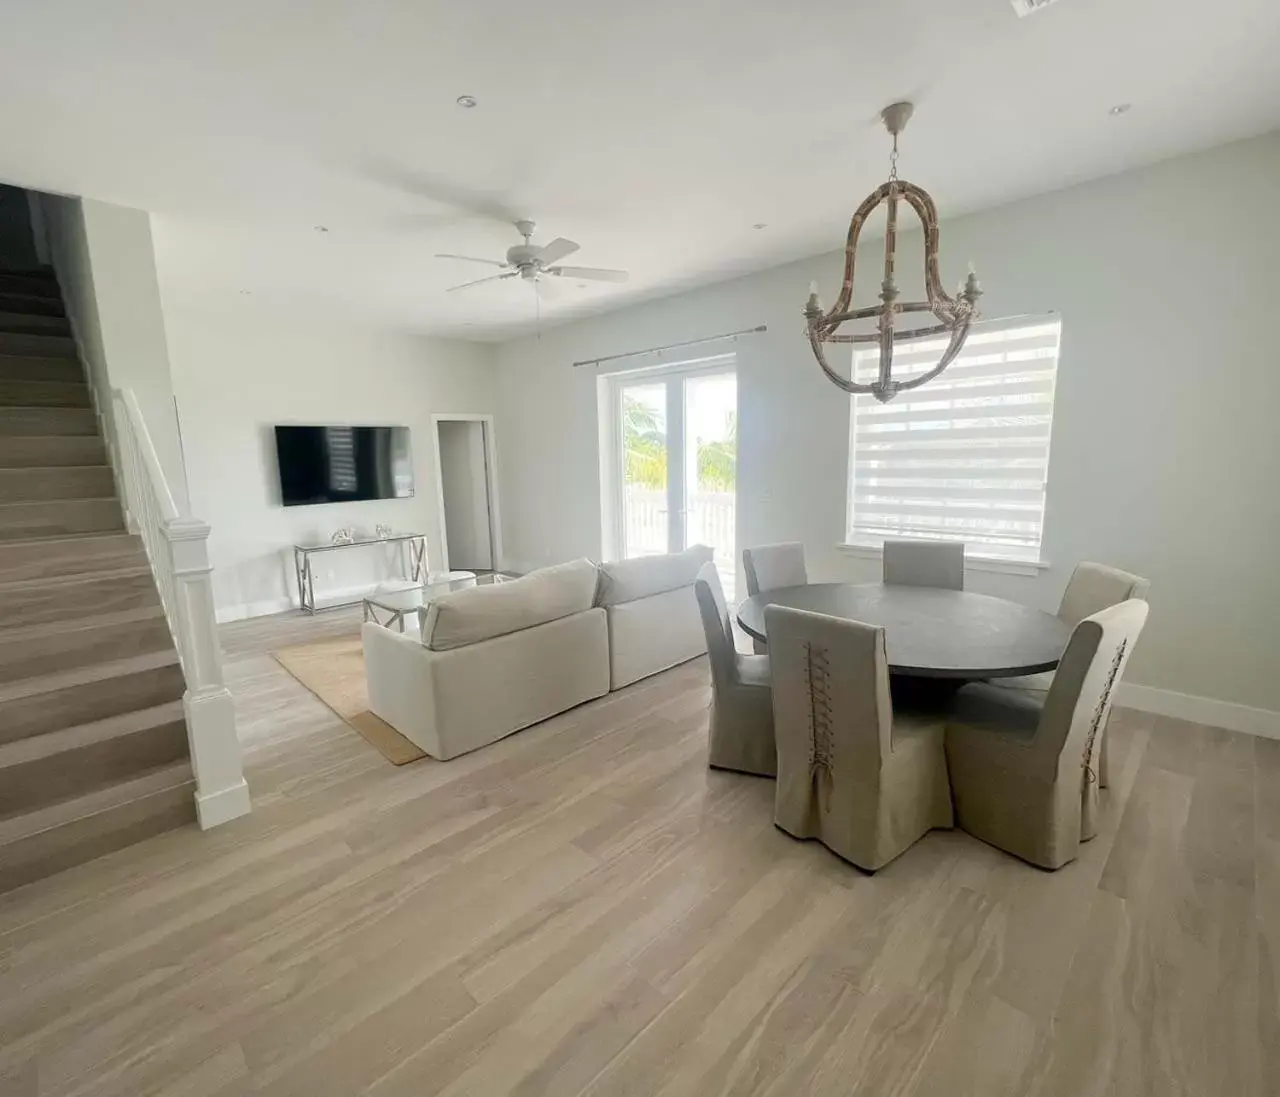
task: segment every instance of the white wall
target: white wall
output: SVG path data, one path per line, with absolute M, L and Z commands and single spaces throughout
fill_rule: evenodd
M 1043 554 L 1053 566 L 1035 578 L 974 571 L 969 586 L 1053 609 L 1076 561 L 1097 559 L 1150 576 L 1152 613 L 1127 681 L 1280 711 L 1280 489 L 1280 432 L 1275 424 L 1280 395 L 1272 284 L 1280 237 L 1280 135 L 1270 135 L 946 222 L 941 240 L 944 280 L 954 286 L 973 259 L 987 291 L 983 309 L 988 318 L 1058 311 L 1064 323 Z M 509 566 L 523 568 L 601 552 L 601 527 L 595 368 L 573 369 L 570 362 L 767 323 L 769 332 L 739 340 L 738 545 L 803 540 L 814 578 L 875 579 L 879 563 L 843 556 L 849 400 L 822 376 L 804 339 L 801 313 L 810 280 L 818 279 L 828 305 L 838 290 L 843 255 L 834 253 L 546 332 L 500 347 L 503 535 Z M 874 300 L 876 240 L 859 276 L 859 299 Z M 904 297 L 918 296 L 919 262 L 898 267 Z M 914 234 L 901 239 L 900 256 L 920 241 Z
M 176 414 L 164 315 L 160 297 L 150 217 L 146 212 L 92 200 L 44 195 L 42 205 L 49 246 L 65 301 L 110 438 L 109 405 L 111 388 L 131 388 L 135 393 L 176 504 L 181 511 L 186 501 L 186 484 Z
M 223 620 L 276 612 L 296 603 L 290 545 L 327 541 L 334 530 L 347 525 L 372 533 L 377 523 L 427 535 L 429 562 L 437 567 L 443 556 L 438 524 L 431 414 L 436 413 L 482 413 L 492 411 L 494 349 L 486 346 L 387 333 L 332 328 L 316 322 L 243 310 L 209 313 L 167 300 L 175 380 L 194 513 L 212 525 L 210 548 L 218 613 Z M 416 492 L 412 498 L 284 508 L 280 503 L 272 425 L 277 423 L 403 425 L 410 427 Z M 317 557 L 317 590 L 359 592 L 394 564 L 390 545 Z
M 492 560 L 483 421 L 473 420 L 443 420 L 438 423 L 441 474 L 449 566 L 454 569 L 487 570 L 493 567 Z

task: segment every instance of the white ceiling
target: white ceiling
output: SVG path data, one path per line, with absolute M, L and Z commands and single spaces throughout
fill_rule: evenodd
M 1063 0 L 1027 19 L 1017 19 L 1008 0 L 459 0 L 44 0 L 4 6 L 0 55 L 0 179 L 152 210 L 166 290 L 195 299 L 309 310 L 424 331 L 495 339 L 532 326 L 535 295 L 517 280 L 446 296 L 446 286 L 485 274 L 485 268 L 431 258 L 437 250 L 498 257 L 520 238 L 502 221 L 524 215 L 539 221 L 538 243 L 562 234 L 583 244 L 573 263 L 630 269 L 630 284 L 580 289 L 570 283 L 542 317 L 558 320 L 836 247 L 855 203 L 886 174 L 887 140 L 876 119 L 883 104 L 907 96 L 919 105 L 903 141 L 902 175 L 929 187 L 947 216 L 1280 126 L 1280 5 L 1271 0 Z M 480 100 L 474 111 L 454 105 L 460 93 Z M 1107 108 L 1131 101 L 1132 111 L 1114 118 Z

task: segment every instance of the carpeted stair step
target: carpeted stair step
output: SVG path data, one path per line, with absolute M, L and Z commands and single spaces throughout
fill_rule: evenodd
M 0 592 L 4 585 L 54 579 L 89 578 L 95 573 L 147 567 L 147 558 L 140 538 L 132 533 L 112 533 L 80 535 L 57 539 L 0 542 Z
M 156 706 L 0 745 L 0 821 L 117 785 L 188 759 L 187 732 L 181 699 Z
M 96 613 L 121 611 L 158 606 L 159 597 L 150 568 L 145 560 L 130 567 L 112 571 L 105 570 L 69 578 L 44 578 L 0 584 L 0 620 L 6 628 L 28 627 Z
M 169 650 L 99 663 L 0 686 L 0 743 L 10 743 L 182 699 L 186 684 L 175 649 Z
M 0 892 L 5 892 L 146 839 L 195 822 L 194 779 L 189 760 L 153 770 L 130 780 L 0 821 Z
M 0 406 L 23 407 L 92 408 L 89 386 L 83 381 L 11 380 L 0 378 Z
M 51 435 L 47 436 L 26 436 L 0 437 L 0 469 L 43 469 L 89 467 L 108 464 L 104 441 L 98 436 Z
M 0 381 L 35 381 L 73 383 L 85 383 L 84 372 L 79 361 L 62 357 L 46 357 L 23 355 L 0 355 Z
M 0 468 L 0 504 L 26 502 L 107 498 L 113 495 L 115 487 L 112 471 L 109 466 L 104 464 L 96 466 L 38 468 Z
M 38 334 L 71 335 L 70 321 L 64 316 L 44 316 L 37 313 L 9 312 L 0 309 L 0 331 L 11 333 Z
M 98 436 L 98 425 L 96 413 L 92 409 L 78 408 L 6 407 L 0 406 L 0 437 L 67 435 Z
M 0 332 L 0 354 L 71 358 L 75 358 L 77 353 L 73 339 L 65 335 L 48 335 L 12 333 Z
M 117 658 L 124 658 L 165 650 L 174 644 L 162 606 L 157 603 L 118 611 L 101 611 L 91 607 L 83 615 L 75 614 L 37 625 L 4 628 L 0 633 L 0 684 L 46 675 Z
M 79 533 L 124 531 L 123 514 L 118 500 L 112 497 L 0 504 L 0 541 L 40 538 L 56 538 Z

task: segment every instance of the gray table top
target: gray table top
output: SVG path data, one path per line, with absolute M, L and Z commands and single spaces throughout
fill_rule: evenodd
M 738 622 L 748 634 L 767 643 L 764 615 L 765 604 L 778 604 L 884 627 L 889 668 L 892 673 L 945 678 L 984 679 L 1036 673 L 1056 668 L 1070 636 L 1071 628 L 1054 615 L 1010 601 L 977 593 L 898 585 L 870 584 L 814 584 L 776 589 L 746 599 L 739 605 Z

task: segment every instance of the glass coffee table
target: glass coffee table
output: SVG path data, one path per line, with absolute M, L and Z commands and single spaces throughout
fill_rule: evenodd
M 515 577 L 499 573 L 488 573 L 481 575 L 468 571 L 428 572 L 425 583 L 405 588 L 371 593 L 363 599 L 364 621 L 376 623 L 387 628 L 396 628 L 403 634 L 406 630 L 406 617 L 417 621 L 419 632 L 421 628 L 421 615 L 432 600 L 450 592 L 474 586 L 504 582 Z

